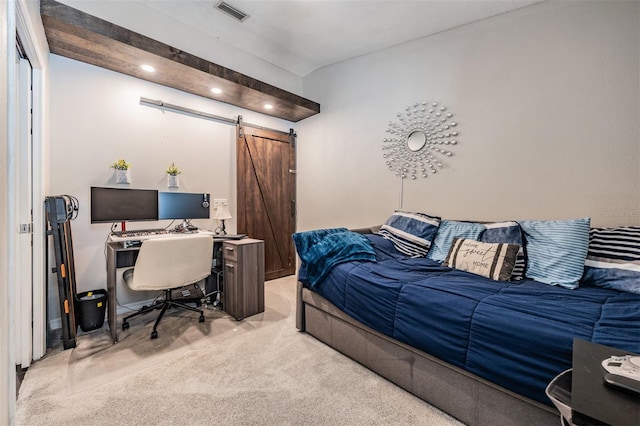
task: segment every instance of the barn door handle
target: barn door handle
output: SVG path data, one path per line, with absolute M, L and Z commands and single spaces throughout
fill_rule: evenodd
M 290 206 L 291 204 L 291 217 L 295 217 L 296 206 L 296 202 L 295 199 L 291 199 Z

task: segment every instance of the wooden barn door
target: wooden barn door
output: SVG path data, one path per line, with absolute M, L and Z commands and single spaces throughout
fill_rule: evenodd
M 291 236 L 295 231 L 296 202 L 295 197 L 295 135 L 292 130 L 288 133 L 254 127 L 244 124 L 240 121 L 237 128 L 237 232 L 253 238 L 264 240 L 265 248 L 265 279 L 268 280 L 293 274 L 295 270 L 295 250 Z

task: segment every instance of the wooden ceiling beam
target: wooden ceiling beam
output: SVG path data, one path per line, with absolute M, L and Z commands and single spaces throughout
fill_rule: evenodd
M 293 122 L 299 121 L 319 113 L 320 104 L 206 60 L 52 0 L 41 0 L 41 15 L 50 51 L 56 54 L 200 96 L 240 107 Z M 145 72 L 139 66 L 145 63 L 152 65 L 157 69 L 154 73 Z M 219 87 L 223 92 L 217 95 L 210 92 L 213 87 Z M 274 105 L 272 110 L 265 109 L 264 104 Z

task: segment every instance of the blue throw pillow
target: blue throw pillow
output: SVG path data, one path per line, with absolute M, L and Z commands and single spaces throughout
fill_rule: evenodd
M 524 233 L 527 258 L 526 276 L 537 281 L 552 285 L 557 285 L 571 289 L 576 289 L 582 276 L 589 243 L 590 218 L 557 221 L 542 221 L 532 220 L 518 221 Z
M 400 211 L 396 211 L 381 227 L 378 234 L 391 241 L 399 252 L 411 257 L 424 257 L 428 252 L 440 224 L 440 218 L 431 216 L 421 213 L 415 213 Z
M 440 262 L 444 262 L 451 248 L 454 238 L 477 240 L 482 232 L 486 229 L 482 224 L 467 222 L 463 222 L 448 220 L 442 220 L 437 233 L 427 257 L 432 260 Z
M 585 263 L 584 275 L 581 284 L 591 285 L 623 291 L 640 294 L 640 227 L 632 227 L 606 228 L 591 228 L 588 254 Z
M 479 241 L 490 243 L 506 243 L 520 246 L 516 258 L 514 267 L 511 275 L 511 279 L 516 280 L 524 279 L 526 266 L 526 259 L 524 249 L 524 244 L 522 230 L 519 224 L 513 221 L 507 222 L 500 222 L 484 224 L 485 229 L 479 237 Z

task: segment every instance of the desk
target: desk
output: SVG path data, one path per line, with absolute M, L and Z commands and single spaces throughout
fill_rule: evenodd
M 574 339 L 573 346 L 573 365 L 571 393 L 572 422 L 577 425 L 588 425 L 604 423 L 614 425 L 640 425 L 640 396 L 635 394 L 612 388 L 604 383 L 603 378 L 605 371 L 601 365 L 602 360 L 614 355 L 618 356 L 627 354 L 630 352 L 593 343 L 579 339 Z
M 107 287 L 108 297 L 107 312 L 108 324 L 114 344 L 118 341 L 117 336 L 118 329 L 117 324 L 117 292 L 116 288 L 117 280 L 117 268 L 133 267 L 135 263 L 140 247 L 125 247 L 121 241 L 109 241 L 106 243 L 107 263 Z M 222 245 L 223 242 L 230 239 L 223 236 L 216 236 L 213 238 L 214 250 L 214 259 L 216 252 L 216 245 Z M 174 234 L 176 237 L 190 234 Z M 171 236 L 162 235 L 163 239 Z

